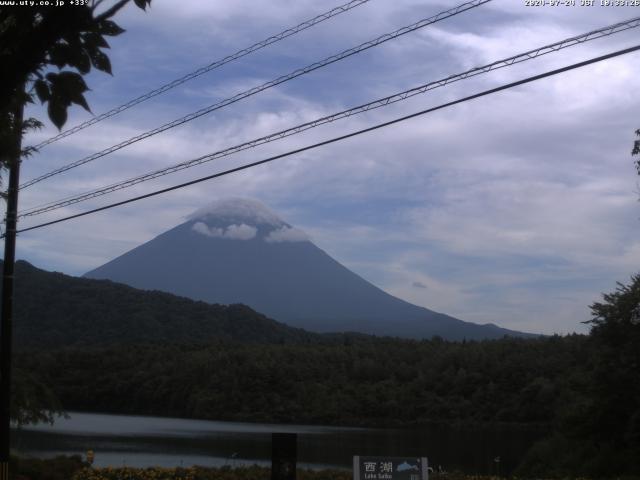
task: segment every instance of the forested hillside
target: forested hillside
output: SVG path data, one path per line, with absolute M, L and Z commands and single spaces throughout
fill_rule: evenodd
M 72 346 L 89 346 L 159 342 L 189 342 L 204 343 L 217 339 L 245 342 L 308 342 L 320 336 L 279 323 L 243 305 L 212 305 L 161 292 L 140 290 L 108 281 L 86 279 L 41 270 L 20 260 L 16 265 L 14 321 L 14 341 L 17 348 L 56 348 Z

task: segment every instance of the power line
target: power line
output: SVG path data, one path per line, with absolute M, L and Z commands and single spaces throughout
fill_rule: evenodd
M 209 106 L 192 113 L 103 150 L 54 170 L 28 181 L 19 187 L 23 189 L 49 178 L 105 156 L 132 144 L 157 134 L 176 127 L 263 91 L 318 69 L 394 39 L 411 32 L 477 7 L 493 0 L 473 0 L 453 8 L 399 29 L 393 32 L 382 35 L 373 40 L 364 43 L 287 74 Z
M 366 128 L 310 145 L 227 170 L 166 188 L 90 210 L 16 231 L 20 233 L 30 231 L 113 208 L 189 186 L 267 163 L 299 153 L 337 142 L 366 133 L 398 123 L 439 110 L 468 101 L 492 94 L 555 75 L 629 53 L 640 50 L 640 44 L 632 47 L 594 58 L 540 74 L 494 88 L 434 107 L 401 117 Z
M 133 99 L 123 104 L 60 133 L 38 144 L 34 148 L 39 149 L 106 119 L 116 115 L 130 108 L 178 86 L 215 69 L 298 33 L 338 15 L 346 12 L 371 0 L 353 0 L 339 6 L 270 37 L 209 64 Z
M 566 48 L 640 26 L 640 16 L 632 19 L 595 30 L 503 59 L 484 66 L 478 67 L 398 93 L 355 107 L 305 123 L 209 154 L 106 186 L 92 191 L 58 200 L 34 207 L 20 213 L 19 217 L 23 218 L 37 215 L 114 192 L 147 181 L 227 156 L 299 133 L 321 125 L 396 103 L 451 83 L 526 61 Z

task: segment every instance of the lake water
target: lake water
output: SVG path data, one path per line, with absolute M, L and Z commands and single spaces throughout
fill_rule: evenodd
M 487 429 L 463 429 L 440 427 L 428 427 L 417 429 L 366 429 L 316 426 L 259 424 L 70 412 L 70 419 L 59 418 L 53 426 L 47 425 L 28 426 L 12 432 L 12 447 L 24 455 L 45 458 L 57 455 L 83 454 L 90 449 L 95 452 L 95 466 L 175 466 L 270 465 L 271 432 L 289 432 L 298 434 L 298 466 L 309 468 L 350 468 L 353 455 L 426 456 L 433 467 L 440 465 L 446 470 L 458 469 L 470 473 L 487 474 L 496 472 L 496 458 L 500 458 L 500 473 L 509 473 L 518 463 L 526 451 L 542 433 L 515 428 Z

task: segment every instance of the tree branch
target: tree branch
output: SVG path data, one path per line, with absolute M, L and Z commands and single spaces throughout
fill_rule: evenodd
M 94 18 L 97 22 L 107 19 L 111 17 L 124 7 L 131 0 L 119 0 L 116 4 L 101 14 Z

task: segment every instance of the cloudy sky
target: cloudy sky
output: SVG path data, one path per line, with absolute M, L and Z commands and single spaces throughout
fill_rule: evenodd
M 534 332 L 552 333 L 585 332 L 590 304 L 640 269 L 640 212 L 638 180 L 630 154 L 634 130 L 640 127 L 640 54 L 635 53 L 466 103 L 260 167 L 97 214 L 19 235 L 18 256 L 42 268 L 80 275 L 184 221 L 190 213 L 212 200 L 233 196 L 255 198 L 307 233 L 316 244 L 346 266 L 387 291 L 409 301 L 466 320 Z M 217 150 L 503 58 L 640 15 L 639 7 L 527 7 L 524 0 L 496 0 L 299 78 L 22 191 L 20 205 L 26 208 L 78 193 Z M 111 41 L 114 76 L 91 73 L 89 103 L 97 114 L 340 4 L 332 1 L 290 0 L 181 1 L 155 0 L 147 14 L 131 6 L 118 17 L 127 32 Z M 356 45 L 460 4 L 452 0 L 371 0 L 349 12 L 214 71 L 124 113 L 49 146 L 23 164 L 23 181 Z M 405 115 L 534 74 L 638 44 L 639 30 L 635 29 L 448 86 L 402 102 L 68 208 L 22 221 L 22 228 L 256 160 Z M 29 145 L 57 133 L 49 122 L 45 129 L 27 139 Z M 70 115 L 69 128 L 91 116 L 77 108 Z M 31 108 L 30 114 L 43 117 L 40 108 Z

